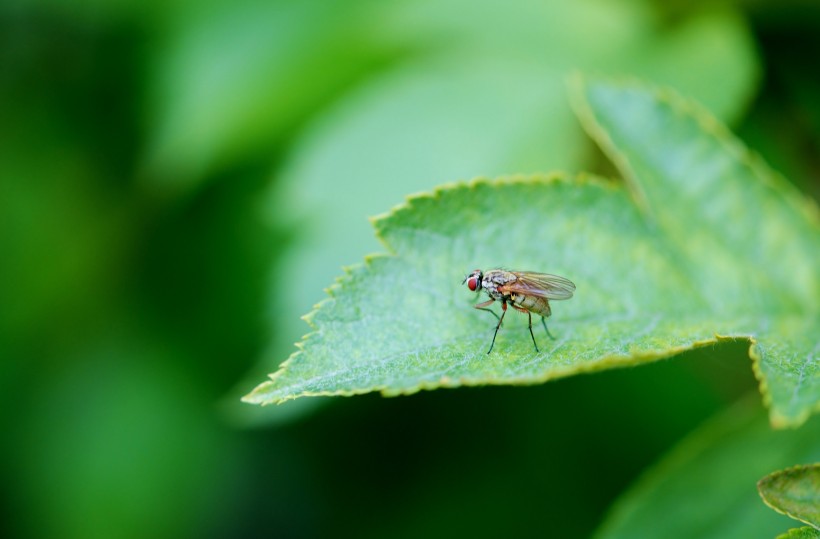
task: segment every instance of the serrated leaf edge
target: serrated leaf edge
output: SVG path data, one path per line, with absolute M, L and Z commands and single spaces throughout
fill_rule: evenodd
M 446 376 L 434 381 L 428 381 L 400 389 L 393 389 L 383 385 L 375 385 L 368 388 L 347 390 L 343 389 L 328 391 L 303 391 L 291 394 L 284 397 L 270 398 L 266 394 L 277 378 L 283 374 L 290 362 L 297 359 L 302 353 L 302 342 L 296 344 L 301 349 L 293 353 L 286 361 L 281 364 L 279 370 L 269 375 L 270 380 L 263 382 L 241 400 L 245 402 L 264 405 L 279 404 L 301 397 L 340 396 L 348 397 L 379 391 L 384 397 L 407 396 L 423 391 L 444 388 L 499 386 L 529 386 L 581 374 L 587 374 L 617 368 L 643 365 L 647 363 L 671 358 L 682 353 L 730 341 L 751 339 L 748 335 L 727 336 L 715 334 L 714 338 L 695 341 L 689 345 L 638 353 L 633 355 L 607 355 L 585 365 L 553 369 L 540 376 L 517 380 L 506 379 L 497 381 L 464 377 L 452 378 Z
M 809 526 L 804 527 L 791 529 L 786 532 L 778 536 L 774 539 L 798 539 L 803 536 L 803 532 L 804 530 L 817 532 L 817 535 L 820 535 L 820 531 L 813 527 Z
M 648 83 L 638 78 L 627 76 L 603 76 L 575 71 L 569 75 L 566 81 L 570 103 L 583 128 L 615 166 L 624 179 L 638 206 L 651 216 L 651 212 L 642 189 L 628 161 L 598 122 L 586 97 L 586 89 L 599 79 L 610 85 L 617 85 L 649 93 L 659 102 L 668 105 L 671 110 L 694 119 L 706 134 L 713 136 L 737 161 L 749 167 L 758 182 L 777 189 L 814 227 L 820 228 L 820 207 L 814 199 L 806 196 L 776 170 L 772 169 L 758 153 L 744 145 L 723 122 L 718 119 L 704 106 L 693 98 L 682 95 L 672 88 Z
M 396 205 L 386 212 L 369 218 L 376 236 L 387 252 L 365 255 L 363 263 L 342 267 L 343 274 L 335 278 L 333 283 L 323 291 L 329 296 L 313 306 L 312 310 L 301 317 L 311 328 L 316 329 L 313 319 L 326 303 L 334 299 L 336 290 L 340 289 L 354 269 L 370 267 L 372 260 L 382 257 L 397 256 L 396 252 L 384 237 L 382 224 L 394 216 L 406 211 L 411 211 L 418 200 L 437 200 L 445 193 L 465 189 L 473 190 L 480 186 L 532 185 L 537 184 L 549 185 L 558 181 L 578 185 L 590 184 L 611 189 L 619 189 L 619 184 L 592 174 L 582 173 L 575 175 L 569 175 L 563 172 L 555 171 L 547 174 L 514 174 L 494 178 L 478 177 L 468 181 L 450 182 L 437 186 L 431 191 L 417 193 L 406 196 L 404 201 Z M 281 363 L 276 371 L 268 375 L 269 380 L 260 384 L 241 400 L 247 403 L 264 405 L 274 403 L 280 404 L 289 400 L 306 396 L 351 396 L 378 391 L 385 395 L 397 395 L 412 394 L 424 389 L 433 389 L 437 387 L 457 387 L 461 385 L 476 386 L 481 384 L 475 381 L 466 380 L 461 384 L 454 380 L 445 380 L 442 384 L 428 383 L 392 393 L 384 387 L 376 386 L 360 390 L 345 390 L 322 392 L 302 392 L 277 399 L 271 399 L 263 396 L 274 383 L 303 353 L 304 344 L 309 337 L 318 331 L 309 331 L 295 345 L 297 349 L 285 361 Z M 546 378 L 531 384 L 551 379 Z
M 694 99 L 683 96 L 671 88 L 649 84 L 637 78 L 625 76 L 617 77 L 604 77 L 575 71 L 568 77 L 567 84 L 571 104 L 583 128 L 615 166 L 623 178 L 638 207 L 652 220 L 652 213 L 640 184 L 625 155 L 619 151 L 609 135 L 597 121 L 590 105 L 586 98 L 586 89 L 596 80 L 604 80 L 609 83 L 650 93 L 658 102 L 667 104 L 676 113 L 692 117 L 707 134 L 712 136 L 741 163 L 749 167 L 756 180 L 777 190 L 787 199 L 790 205 L 798 210 L 812 226 L 820 229 L 820 208 L 814 200 L 805 196 L 792 184 L 768 165 L 758 153 L 746 147 L 731 131 L 706 108 Z M 814 413 L 820 412 L 820 402 L 793 417 L 785 416 L 772 406 L 773 398 L 759 364 L 762 358 L 758 348 L 759 341 L 750 335 L 749 356 L 752 360 L 752 369 L 757 380 L 764 404 L 769 410 L 770 423 L 775 428 L 799 427 Z
M 314 329 L 313 318 L 326 302 L 334 299 L 335 292 L 356 267 L 368 267 L 373 258 L 397 255 L 384 236 L 382 224 L 401 212 L 410 211 L 416 201 L 424 199 L 439 199 L 444 192 L 467 188 L 474 189 L 480 185 L 493 185 L 542 183 L 546 185 L 559 181 L 574 183 L 593 183 L 602 187 L 616 188 L 625 184 L 638 207 L 651 219 L 651 209 L 626 157 L 619 152 L 609 136 L 596 120 L 591 108 L 585 97 L 585 90 L 596 77 L 575 72 L 568 79 L 570 102 L 584 129 L 614 164 L 624 178 L 624 182 L 605 180 L 597 176 L 583 173 L 571 176 L 558 172 L 543 174 L 516 174 L 493 179 L 481 177 L 465 182 L 450 182 L 435 187 L 433 191 L 413 194 L 386 212 L 370 218 L 377 238 L 388 252 L 365 256 L 364 263 L 343 268 L 344 274 L 336 278 L 333 284 L 324 290 L 329 296 L 314 306 L 313 310 L 301 317 Z M 716 334 L 714 339 L 694 342 L 690 345 L 626 356 L 604 356 L 588 364 L 552 370 L 538 377 L 519 382 L 506 380 L 497 384 L 492 381 L 465 378 L 453 379 L 446 377 L 434 382 L 424 382 L 412 387 L 394 391 L 384 386 L 374 386 L 365 389 L 312 392 L 304 391 L 273 400 L 262 396 L 303 352 L 304 343 L 316 330 L 306 334 L 295 344 L 297 348 L 267 380 L 241 399 L 245 402 L 260 404 L 280 403 L 303 396 L 350 396 L 379 391 L 385 396 L 406 395 L 442 387 L 501 385 L 532 385 L 580 373 L 593 372 L 614 367 L 623 367 L 668 358 L 683 352 L 718 343 L 727 339 L 748 339 L 750 344 L 748 352 L 764 403 L 770 412 L 770 422 L 774 428 L 796 427 L 804 423 L 812 413 L 820 411 L 820 403 L 794 417 L 784 416 L 772 407 L 773 399 L 760 367 L 762 356 L 759 352 L 757 339 L 752 335 L 723 336 Z M 759 181 L 775 187 L 816 227 L 820 227 L 820 210 L 814 201 L 804 196 L 788 181 L 769 167 L 761 157 L 738 141 L 729 129 L 696 100 L 682 96 L 670 88 L 649 84 L 631 77 L 607 78 L 607 82 L 629 86 L 651 93 L 658 101 L 666 104 L 674 111 L 694 118 L 705 132 L 712 135 L 731 152 L 738 161 L 747 165 Z
M 297 349 L 269 375 L 269 380 L 262 383 L 242 398 L 243 402 L 255 404 L 280 404 L 296 398 L 312 396 L 354 396 L 377 391 L 386 396 L 410 395 L 425 390 L 440 388 L 473 387 L 500 385 L 535 385 L 577 374 L 597 372 L 611 368 L 626 367 L 669 358 L 684 352 L 730 340 L 745 339 L 749 341 L 749 355 L 764 403 L 772 411 L 771 423 L 778 428 L 801 425 L 809 416 L 810 412 L 803 413 L 796 421 L 776 413 L 771 409 L 772 398 L 758 364 L 762 357 L 756 350 L 757 340 L 751 335 L 723 335 L 715 334 L 715 338 L 694 342 L 689 345 L 631 355 L 604 356 L 584 365 L 553 369 L 540 376 L 518 381 L 506 379 L 497 383 L 491 380 L 481 379 L 444 377 L 436 381 L 423 382 L 411 387 L 395 390 L 385 386 L 372 386 L 364 389 L 323 391 L 303 391 L 279 398 L 271 398 L 267 396 L 269 389 L 304 352 L 304 344 L 309 337 L 317 332 L 313 319 L 326 303 L 335 299 L 336 291 L 341 288 L 354 270 L 369 267 L 374 259 L 398 255 L 383 235 L 384 223 L 393 217 L 406 211 L 412 211 L 418 200 L 437 200 L 445 193 L 465 189 L 473 190 L 480 186 L 532 185 L 537 184 L 549 185 L 559 181 L 579 185 L 590 184 L 614 190 L 622 188 L 621 183 L 585 173 L 572 176 L 559 172 L 547 174 L 512 175 L 495 178 L 478 177 L 469 181 L 451 182 L 438 186 L 431 191 L 408 195 L 402 203 L 396 205 L 386 212 L 370 218 L 377 237 L 388 252 L 365 255 L 363 263 L 342 267 L 343 274 L 335 278 L 334 282 L 324 290 L 328 296 L 314 306 L 312 310 L 301 317 L 314 331 L 307 332 L 295 345 Z
M 520 174 L 512 174 L 491 178 L 480 176 L 467 181 L 450 182 L 436 186 L 430 191 L 420 192 L 406 196 L 404 201 L 394 206 L 387 211 L 369 218 L 378 239 L 390 254 L 396 254 L 392 247 L 385 239 L 383 223 L 400 214 L 413 209 L 416 202 L 423 200 L 437 200 L 441 198 L 442 194 L 464 189 L 473 190 L 481 186 L 492 187 L 522 185 L 530 186 L 535 185 L 550 185 L 556 183 L 564 183 L 576 185 L 593 185 L 604 188 L 613 189 L 621 188 L 621 182 L 605 178 L 598 175 L 587 173 L 569 174 L 562 171 L 553 171 L 546 173 Z
M 791 428 L 797 428 L 807 421 L 809 417 L 815 413 L 820 413 L 820 402 L 803 410 L 795 416 L 787 416 L 781 413 L 774 405 L 772 396 L 765 377 L 762 372 L 760 364 L 763 358 L 759 350 L 759 341 L 752 335 L 750 339 L 749 356 L 752 361 L 752 369 L 759 386 L 759 390 L 763 399 L 763 403 L 769 411 L 769 418 L 771 426 L 776 429 Z

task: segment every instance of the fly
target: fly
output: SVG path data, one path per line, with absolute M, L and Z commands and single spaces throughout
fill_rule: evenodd
M 566 278 L 555 275 L 525 271 L 509 271 L 501 269 L 493 269 L 486 272 L 476 269 L 465 277 L 462 284 L 466 283 L 470 290 L 477 292 L 483 289 L 489 296 L 490 300 L 474 305 L 476 309 L 488 311 L 499 319 L 487 355 L 492 351 L 497 334 L 507 310 L 508 303 L 517 311 L 528 314 L 529 320 L 529 330 L 537 353 L 539 350 L 532 329 L 532 313 L 540 315 L 547 335 L 554 340 L 546 325 L 545 318 L 551 315 L 549 300 L 566 300 L 573 296 L 576 286 Z M 502 313 L 500 317 L 487 307 L 496 301 L 501 301 Z

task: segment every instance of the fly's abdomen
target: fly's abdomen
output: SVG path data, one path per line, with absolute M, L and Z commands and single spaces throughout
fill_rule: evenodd
M 551 313 L 551 310 L 547 299 L 535 296 L 517 294 L 510 297 L 513 303 L 513 304 L 519 307 L 527 310 L 531 312 L 545 317 L 549 317 Z

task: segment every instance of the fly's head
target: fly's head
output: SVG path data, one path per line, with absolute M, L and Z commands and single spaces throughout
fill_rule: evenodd
M 483 273 L 480 269 L 476 269 L 465 277 L 462 284 L 466 283 L 468 287 L 471 291 L 480 291 L 482 287 L 482 283 Z

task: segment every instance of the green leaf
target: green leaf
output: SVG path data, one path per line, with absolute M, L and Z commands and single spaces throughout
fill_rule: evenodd
M 780 535 L 775 539 L 816 539 L 820 538 L 820 531 L 814 528 L 810 527 L 802 527 L 790 530 L 786 533 Z
M 590 133 L 618 167 L 635 197 L 680 257 L 678 261 L 697 288 L 709 312 L 727 322 L 726 333 L 747 334 L 756 342 L 751 354 L 764 397 L 772 406 L 772 423 L 777 426 L 798 424 L 820 406 L 820 364 L 817 360 L 820 294 L 820 249 L 817 207 L 747 150 L 721 125 L 696 105 L 663 91 L 647 92 L 630 85 L 591 84 L 585 87 L 578 83 L 578 110 Z
M 810 525 L 820 531 L 820 464 L 815 464 L 794 467 L 769 474 L 758 482 L 758 489 L 762 498 L 767 505 L 779 512 Z
M 436 81 L 445 87 L 426 96 L 431 108 L 404 106 L 402 116 L 443 121 L 457 133 L 462 127 L 455 119 L 440 118 L 435 109 L 476 95 L 495 100 L 489 107 L 473 109 L 472 120 L 491 133 L 496 127 L 491 117 L 508 109 L 501 129 L 520 122 L 522 130 L 534 124 L 533 112 L 549 120 L 532 128 L 545 138 L 514 139 L 512 152 L 520 153 L 520 165 L 543 161 L 545 153 L 554 153 L 553 160 L 573 161 L 583 149 L 561 124 L 570 116 L 565 101 L 555 90 L 569 66 L 618 67 L 626 71 L 646 75 L 697 96 L 724 118 L 736 117 L 754 91 L 758 69 L 754 45 L 744 20 L 732 10 L 705 9 L 667 25 L 662 22 L 650 2 L 605 3 L 595 0 L 531 2 L 518 0 L 503 10 L 462 0 L 415 0 L 384 3 L 370 0 L 278 2 L 240 0 L 228 3 L 210 1 L 173 3 L 161 12 L 161 33 L 149 53 L 146 113 L 150 129 L 144 174 L 168 188 L 191 189 L 205 174 L 254 154 L 269 153 L 272 142 L 281 142 L 300 122 L 346 94 L 360 80 L 378 78 L 381 64 L 401 69 L 408 58 L 411 69 L 420 56 L 455 55 L 468 79 L 451 72 Z M 456 89 L 498 62 L 505 66 L 488 88 L 477 84 L 464 93 Z M 531 115 L 517 115 L 509 107 L 523 106 L 546 89 L 549 106 L 529 108 Z M 470 154 L 469 142 L 452 136 L 447 147 Z M 390 97 L 399 104 L 413 88 L 400 89 Z M 400 123 L 394 123 L 394 134 L 413 133 Z M 499 92 L 494 86 L 499 80 L 512 90 Z M 453 93 L 446 92 L 448 79 L 455 81 Z M 509 152 L 497 151 L 502 158 L 515 157 Z M 495 138 L 472 131 L 472 137 Z M 573 152 L 566 157 L 562 149 L 568 145 Z M 498 133 L 497 140 L 506 141 L 507 133 Z M 430 131 L 446 140 L 445 131 Z
M 331 297 L 306 318 L 314 329 L 299 345 L 300 350 L 245 400 L 258 403 L 277 402 L 304 395 L 349 395 L 377 390 L 390 395 L 440 387 L 489 384 L 530 384 L 588 371 L 650 361 L 730 338 L 749 339 L 764 393 L 772 406 L 772 421 L 778 425 L 801 423 L 820 400 L 820 379 L 813 357 L 813 328 L 818 327 L 818 225 L 816 211 L 790 187 L 749 155 L 718 122 L 692 103 L 670 93 L 640 86 L 592 81 L 575 85 L 577 106 L 585 126 L 627 177 L 626 186 L 586 176 L 571 178 L 558 175 L 505 178 L 445 186 L 430 194 L 418 196 L 373 223 L 391 254 L 367 258 L 365 265 L 352 268 L 329 292 Z M 557 273 L 577 283 L 576 298 L 553 304 L 552 331 L 558 339 L 551 341 L 539 330 L 540 353 L 535 353 L 523 318 L 508 317 L 490 356 L 487 352 L 496 319 L 469 307 L 476 300 L 460 282 L 469 269 L 501 267 Z
M 614 539 L 640 537 L 719 539 L 745 539 L 749 537 L 773 537 L 789 526 L 790 520 L 766 508 L 755 491 L 755 481 L 769 470 L 781 468 L 794 462 L 820 460 L 820 418 L 814 417 L 799 430 L 772 431 L 757 399 L 746 398 L 708 421 L 689 435 L 653 466 L 616 502 L 596 535 L 596 539 Z
M 166 28 L 168 35 L 151 51 L 147 111 L 152 120 L 143 172 L 152 180 L 178 190 L 190 189 L 208 173 L 259 152 L 270 153 L 270 147 L 285 138 L 290 130 L 318 107 L 361 76 L 378 61 L 395 54 L 395 49 L 374 46 L 368 35 L 367 1 L 358 3 L 309 0 L 298 2 L 269 2 L 262 0 L 240 0 L 235 2 L 197 2 L 170 7 Z
M 362 81 L 324 110 L 297 137 L 272 189 L 269 214 L 278 225 L 294 230 L 294 241 L 280 252 L 279 273 L 300 275 L 300 279 L 275 292 L 275 312 L 307 313 L 322 296 L 321 289 L 334 280 L 339 267 L 381 248 L 363 216 L 379 214 L 409 193 L 428 191 L 446 179 L 492 177 L 516 171 L 582 170 L 590 158 L 589 143 L 573 114 L 565 93 L 566 72 L 579 66 L 632 73 L 666 84 L 698 99 L 723 120 L 737 119 L 757 87 L 758 63 L 750 33 L 742 17 L 729 10 L 698 10 L 671 23 L 660 17 L 653 2 L 549 1 L 512 0 L 502 11 L 496 5 L 456 0 L 413 0 L 379 5 L 378 14 L 367 13 L 367 30 L 390 49 L 413 50 Z M 305 329 L 300 319 L 285 316 L 278 320 L 270 356 L 286 357 Z M 231 132 L 209 118 L 205 123 L 222 135 Z M 260 99 L 244 101 L 259 109 Z M 189 148 L 191 136 L 179 139 Z M 178 120 L 174 125 L 187 126 L 192 123 Z

